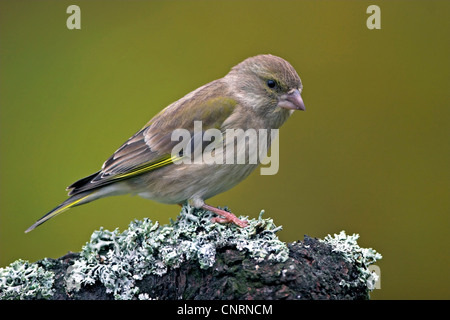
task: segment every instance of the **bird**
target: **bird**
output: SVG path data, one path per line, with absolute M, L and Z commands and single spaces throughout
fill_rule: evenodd
M 246 178 L 261 163 L 212 163 L 181 161 L 193 155 L 182 150 L 174 155 L 172 151 L 180 141 L 172 138 L 174 130 L 182 129 L 189 133 L 194 134 L 195 122 L 200 122 L 202 126 L 201 137 L 207 130 L 214 129 L 223 134 L 225 139 L 228 132 L 233 129 L 251 130 L 267 130 L 278 129 L 297 110 L 306 110 L 301 94 L 303 89 L 302 81 L 293 66 L 281 57 L 269 54 L 260 54 L 246 59 L 231 68 L 224 77 L 207 83 L 174 102 L 155 115 L 145 126 L 133 135 L 104 162 L 100 170 L 71 184 L 67 189 L 69 198 L 39 219 L 25 231 L 26 233 L 59 214 L 69 209 L 105 197 L 128 194 L 137 195 L 160 203 L 181 205 L 185 203 L 214 213 L 213 223 L 231 223 L 243 228 L 249 225 L 247 221 L 239 219 L 231 212 L 206 204 L 205 200 L 230 189 Z M 199 140 L 199 135 L 195 134 L 191 139 L 184 143 L 184 148 Z M 229 144 L 224 144 L 222 155 L 229 151 L 238 150 Z M 268 134 L 268 145 L 270 148 L 271 138 Z M 205 150 L 203 141 L 200 149 Z M 221 141 L 217 139 L 215 146 Z

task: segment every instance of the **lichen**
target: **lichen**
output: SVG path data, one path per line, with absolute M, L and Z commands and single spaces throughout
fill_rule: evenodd
M 279 240 L 276 234 L 282 227 L 275 225 L 272 219 L 262 218 L 263 210 L 257 219 L 240 218 L 248 220 L 248 227 L 242 228 L 232 224 L 211 223 L 214 213 L 192 207 L 187 204 L 182 208 L 177 220 L 165 225 L 146 219 L 132 221 L 122 233 L 117 229 L 110 231 L 103 228 L 93 232 L 90 239 L 66 268 L 64 279 L 65 293 L 70 296 L 85 286 L 100 284 L 116 299 L 158 299 L 158 296 L 152 296 L 148 293 L 141 293 L 138 282 L 148 275 L 163 275 L 187 262 L 198 264 L 200 269 L 209 269 L 216 263 L 216 254 L 231 247 L 239 250 L 239 259 L 255 259 L 258 264 L 265 259 L 277 262 L 285 262 L 289 257 L 289 249 L 286 243 Z M 53 271 L 59 267 L 59 261 L 51 259 L 45 259 L 35 263 L 19 260 L 12 263 L 8 267 L 0 268 L 0 299 L 51 299 L 55 293 L 52 285 L 62 285 L 61 278 L 56 281 Z M 339 252 L 349 262 L 355 265 L 359 275 L 357 280 L 340 282 L 341 286 L 356 287 L 362 283 L 371 291 L 375 286 L 377 275 L 369 271 L 368 266 L 381 259 L 381 255 L 374 250 L 360 248 L 357 243 L 358 234 L 348 235 L 343 231 L 339 234 L 329 235 L 322 241 L 330 245 L 334 252 Z M 238 278 L 228 284 L 245 292 L 248 288 L 239 288 L 245 283 Z M 286 274 L 287 270 L 280 270 L 281 274 Z
M 334 252 L 338 252 L 342 254 L 345 260 L 355 265 L 357 268 L 359 275 L 358 279 L 354 282 L 347 282 L 343 280 L 341 281 L 340 285 L 345 286 L 356 287 L 360 281 L 365 284 L 369 291 L 373 290 L 378 279 L 378 275 L 374 272 L 371 272 L 368 267 L 372 264 L 381 259 L 383 256 L 373 249 L 371 248 L 362 248 L 357 244 L 358 234 L 346 235 L 345 231 L 342 231 L 338 234 L 334 234 L 334 236 L 328 235 L 321 241 L 326 243 L 332 246 Z
M 133 221 L 126 230 L 120 233 L 118 229 L 111 231 L 101 228 L 93 233 L 90 240 L 82 249 L 79 259 L 68 269 L 65 280 L 67 291 L 77 291 L 84 285 L 90 285 L 98 281 L 104 284 L 107 293 L 112 293 L 115 299 L 131 299 L 139 297 L 139 289 L 136 285 L 136 280 L 142 280 L 144 276 L 150 274 L 163 275 L 171 268 L 179 268 L 184 261 L 196 261 L 201 269 L 213 267 L 217 250 L 226 246 L 233 246 L 249 255 L 250 258 L 260 261 L 266 258 L 273 261 L 282 262 L 288 258 L 288 249 L 285 243 L 280 241 L 274 233 L 282 228 L 275 226 L 272 219 L 263 219 L 261 213 L 258 219 L 250 219 L 248 227 L 242 228 L 232 225 L 212 223 L 213 213 L 200 209 L 196 209 L 186 204 L 182 209 L 177 220 L 162 226 L 147 219 Z
M 54 281 L 54 273 L 50 271 L 47 271 L 42 267 L 35 263 L 30 263 L 27 261 L 19 259 L 10 264 L 8 267 L 0 268 L 0 299 L 5 300 L 47 299 L 53 297 L 54 290 L 52 289 Z

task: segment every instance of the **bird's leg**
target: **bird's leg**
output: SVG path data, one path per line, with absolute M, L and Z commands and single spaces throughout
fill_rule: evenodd
M 221 223 L 233 223 L 242 228 L 247 226 L 248 222 L 247 221 L 238 219 L 234 214 L 218 208 L 210 206 L 206 204 L 203 204 L 202 207 L 204 209 L 212 212 L 223 217 L 224 218 L 218 217 L 216 217 L 212 219 L 213 224 L 214 223 L 216 222 Z

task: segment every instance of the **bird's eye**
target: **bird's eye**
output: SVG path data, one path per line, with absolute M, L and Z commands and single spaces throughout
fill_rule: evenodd
M 267 86 L 270 88 L 274 88 L 276 87 L 276 83 L 275 81 L 270 79 L 271 80 L 267 80 Z

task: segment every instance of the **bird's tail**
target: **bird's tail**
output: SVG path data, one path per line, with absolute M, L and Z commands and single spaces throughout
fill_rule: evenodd
M 64 211 L 76 206 L 84 204 L 92 201 L 99 198 L 96 194 L 99 190 L 91 190 L 74 195 L 49 212 L 38 220 L 24 232 L 27 233 L 33 230 L 40 225 L 50 219 L 63 212 Z

